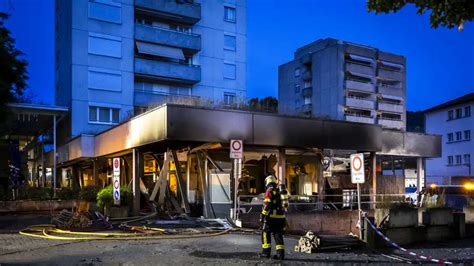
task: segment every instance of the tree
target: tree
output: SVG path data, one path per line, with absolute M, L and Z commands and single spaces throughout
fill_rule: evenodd
M 0 123 L 4 122 L 7 112 L 6 103 L 16 101 L 22 97 L 26 86 L 26 80 L 28 79 L 26 67 L 28 62 L 20 58 L 23 54 L 23 53 L 14 47 L 14 40 L 10 35 L 10 31 L 3 25 L 9 16 L 7 14 L 0 12 Z
M 377 14 L 384 13 L 396 12 L 408 4 L 415 4 L 417 10 L 417 14 L 424 14 L 427 10 L 431 10 L 430 18 L 431 28 L 438 28 L 439 25 L 449 28 L 457 26 L 460 31 L 464 29 L 464 23 L 472 21 L 474 17 L 474 0 L 368 0 L 367 5 L 369 12 L 373 11 Z

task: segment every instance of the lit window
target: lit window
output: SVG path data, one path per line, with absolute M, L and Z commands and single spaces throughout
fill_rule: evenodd
M 224 7 L 224 20 L 230 22 L 236 22 L 236 9 L 231 7 L 225 6 Z
M 453 110 L 449 110 L 448 113 L 448 120 L 450 120 L 454 119 L 453 112 Z
M 224 104 L 229 106 L 234 104 L 235 102 L 235 94 L 231 93 L 224 93 Z
M 294 75 L 295 77 L 299 77 L 301 73 L 301 72 L 300 68 L 296 68 L 295 71 Z
M 463 113 L 465 113 L 465 117 L 470 117 L 471 115 L 471 107 L 470 106 L 466 106 L 465 108 L 465 112 Z
M 229 79 L 236 79 L 236 65 L 234 64 L 230 64 L 224 63 L 224 78 Z
M 224 35 L 224 49 L 229 50 L 235 51 L 236 49 L 236 36 Z
M 108 124 L 114 124 L 119 123 L 119 118 L 120 110 L 117 108 L 100 107 L 96 106 L 89 106 L 89 122 L 95 123 Z
M 471 131 L 469 130 L 465 130 L 464 133 L 464 140 L 470 140 L 471 138 Z
M 461 158 L 462 160 L 461 155 L 456 155 L 456 164 L 458 165 L 462 164 Z
M 453 133 L 448 133 L 448 142 L 452 142 L 454 139 Z
M 299 93 L 300 91 L 300 87 L 302 87 L 298 84 L 296 84 L 295 87 L 295 93 Z
M 457 132 L 456 133 L 456 141 L 461 141 L 462 139 L 462 133 L 463 132 L 459 131 Z
M 462 110 L 463 109 L 459 108 L 457 109 L 456 110 L 456 119 L 458 119 L 462 117 Z
M 448 159 L 448 165 L 453 165 L 453 156 L 449 156 L 447 157 Z
M 470 165 L 470 154 L 465 154 L 464 157 L 464 164 L 469 165 Z

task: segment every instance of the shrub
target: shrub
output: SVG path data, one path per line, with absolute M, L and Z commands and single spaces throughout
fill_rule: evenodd
M 90 202 L 94 202 L 97 200 L 97 196 L 99 192 L 101 189 L 100 187 L 91 186 L 85 187 L 79 191 L 79 199 L 85 201 Z
M 113 193 L 113 189 L 111 185 L 105 188 L 101 189 L 97 194 L 97 206 L 101 209 L 105 207 L 108 208 L 114 204 Z M 120 194 L 121 205 L 124 206 L 129 206 L 133 199 L 133 195 L 130 188 L 126 187 L 121 187 L 120 190 Z
M 73 189 L 66 187 L 59 189 L 56 194 L 58 199 L 63 200 L 68 200 L 75 199 L 77 198 L 77 194 Z
M 0 201 L 5 201 L 10 199 L 11 195 L 11 191 L 10 191 L 6 188 L 5 187 L 0 185 Z
M 50 188 L 46 188 L 26 187 L 21 187 L 19 190 L 19 199 L 40 200 L 47 200 L 51 199 L 51 195 L 52 189 Z

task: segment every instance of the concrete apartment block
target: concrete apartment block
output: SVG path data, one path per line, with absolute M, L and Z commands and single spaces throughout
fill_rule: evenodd
M 279 102 L 279 111 L 284 114 L 314 117 L 322 117 L 340 120 L 372 124 L 378 124 L 384 127 L 405 131 L 406 125 L 406 59 L 402 56 L 390 53 L 371 47 L 329 38 L 319 40 L 297 49 L 294 55 L 294 60 L 279 66 L 279 86 L 278 90 Z
M 246 0 L 100 0 L 56 0 L 56 104 L 71 107 L 71 115 L 60 124 L 62 135 L 58 138 L 65 140 L 83 134 L 95 134 L 111 127 L 141 112 L 146 108 L 167 102 L 189 103 L 196 104 L 233 105 L 241 103 L 246 97 Z

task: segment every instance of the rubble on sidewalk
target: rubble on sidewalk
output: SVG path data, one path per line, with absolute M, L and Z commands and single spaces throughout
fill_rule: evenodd
M 112 226 L 108 219 L 98 212 L 89 211 L 85 212 L 73 212 L 66 210 L 62 210 L 61 212 L 53 217 L 51 221 L 57 228 L 64 229 L 70 229 L 93 230 L 104 230 L 111 229 Z
M 360 240 L 356 237 L 352 235 L 343 236 L 333 235 L 315 235 L 312 231 L 308 231 L 305 235 L 300 238 L 297 245 L 295 245 L 294 251 L 304 253 L 314 253 L 320 250 L 328 249 L 347 248 L 356 247 L 360 245 Z

